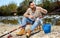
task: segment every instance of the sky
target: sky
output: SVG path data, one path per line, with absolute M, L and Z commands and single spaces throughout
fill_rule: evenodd
M 25 0 L 0 0 L 0 6 L 4 5 L 8 5 L 8 4 L 13 2 L 17 4 L 18 7 L 20 3 L 24 1 Z M 39 0 L 36 0 L 37 3 Z
M 20 3 L 24 1 L 22 0 L 0 0 L 0 6 L 4 5 L 8 5 L 8 4 L 13 2 L 17 4 L 18 7 Z
M 13 2 L 17 4 L 18 7 L 20 3 L 24 1 L 25 0 L 0 0 L 0 6 L 4 5 L 8 5 L 8 4 Z M 40 0 L 36 0 L 36 4 L 41 3 L 43 2 Z M 54 1 L 55 0 L 53 0 L 53 1 Z

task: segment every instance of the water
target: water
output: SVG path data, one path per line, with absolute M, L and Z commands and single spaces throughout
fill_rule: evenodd
M 17 24 L 21 24 L 21 19 L 22 21 L 23 16 L 0 16 L 0 23 L 5 23 L 3 22 L 10 24 L 12 23 L 12 24 L 16 23 Z M 58 15 L 52 15 L 50 16 L 48 15 L 43 18 L 44 19 L 49 18 L 53 21 L 50 23 L 54 22 L 52 23 L 56 22 L 55 23 L 57 22 L 55 21 L 60 19 L 60 16 Z M 8 20 L 8 21 L 7 22 L 7 20 Z M 10 23 L 8 23 L 8 22 L 9 22 Z
M 0 23 L 5 23 L 11 24 L 12 23 L 21 24 L 21 20 L 23 16 L 0 16 Z M 9 22 L 10 22 L 11 23 L 9 23 Z

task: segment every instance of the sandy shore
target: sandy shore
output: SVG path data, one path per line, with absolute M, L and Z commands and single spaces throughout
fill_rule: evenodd
M 42 31 L 39 32 L 31 36 L 30 38 L 60 38 L 60 26 L 52 26 L 52 28 L 51 33 L 47 34 L 46 34 Z M 1 25 L 0 23 L 0 35 L 1 35 L 10 31 L 14 29 L 19 27 L 19 25 L 15 25 L 3 24 Z M 11 38 L 26 38 L 26 36 L 25 35 L 21 36 L 16 36 L 16 32 L 20 30 L 16 30 L 16 31 L 11 33 L 11 34 L 13 37 Z M 10 34 L 7 35 L 1 38 L 8 38 L 6 37 Z

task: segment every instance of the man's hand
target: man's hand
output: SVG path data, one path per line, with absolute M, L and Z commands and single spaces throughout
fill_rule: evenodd
M 47 10 L 43 9 L 43 13 L 46 14 L 47 14 Z
M 47 10 L 42 8 L 41 6 L 40 8 L 39 8 L 42 13 L 47 14 L 48 11 Z
M 43 18 L 43 16 L 39 16 L 39 18 Z
M 33 15 L 29 15 L 29 18 L 34 19 L 34 16 Z

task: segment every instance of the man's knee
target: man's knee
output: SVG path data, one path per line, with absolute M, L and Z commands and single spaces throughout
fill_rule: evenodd
M 23 17 L 22 21 L 26 21 L 28 19 L 25 17 Z
M 23 25 L 25 25 L 27 21 L 27 18 L 25 17 L 23 17 L 22 22 Z
M 37 19 L 36 18 L 35 22 L 39 22 L 41 20 Z

